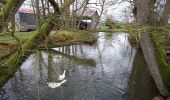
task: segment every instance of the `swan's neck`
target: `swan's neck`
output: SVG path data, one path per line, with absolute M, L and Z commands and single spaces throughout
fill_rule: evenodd
M 65 75 L 66 71 L 65 69 L 63 75 Z

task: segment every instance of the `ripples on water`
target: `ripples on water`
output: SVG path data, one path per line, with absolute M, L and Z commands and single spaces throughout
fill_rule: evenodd
M 4 85 L 2 94 L 0 94 L 0 98 L 6 100 L 38 100 L 36 99 L 43 100 L 126 100 L 130 96 L 134 96 L 133 94 L 129 94 L 129 90 L 133 90 L 133 86 L 131 86 L 131 82 L 128 82 L 131 76 L 133 81 L 132 70 L 132 64 L 136 51 L 136 50 L 129 45 L 127 38 L 127 34 L 123 33 L 116 33 L 112 34 L 106 33 L 99 33 L 99 38 L 97 44 L 92 46 L 84 45 L 76 45 L 54 48 L 51 50 L 42 51 L 38 51 L 30 56 L 23 64 L 20 69 L 16 72 L 15 76 L 12 78 Z M 62 86 L 58 88 L 52 89 L 48 87 L 47 82 L 58 82 L 58 76 L 63 73 L 64 70 L 67 70 L 66 75 L 67 82 L 62 85 Z M 148 100 L 146 99 L 137 99 L 140 100 Z

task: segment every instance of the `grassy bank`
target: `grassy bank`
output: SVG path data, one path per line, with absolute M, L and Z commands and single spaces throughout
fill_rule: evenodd
M 55 44 L 59 44 L 65 42 L 69 43 L 70 42 L 80 42 L 93 44 L 96 40 L 96 38 L 94 34 L 89 32 L 90 31 L 78 30 L 60 30 L 56 31 L 53 31 L 51 32 L 49 37 L 46 38 L 50 40 L 49 41 L 54 43 Z M 3 35 L 5 36 L 0 36 L 0 45 L 18 45 L 18 41 L 15 41 L 17 40 L 13 38 L 12 35 Z M 27 40 L 33 36 L 34 36 L 34 32 L 18 32 L 20 33 L 15 33 L 15 36 L 20 39 L 20 40 L 22 44 L 26 42 Z
M 48 38 L 47 36 L 47 38 L 41 46 L 44 47 L 48 46 L 53 47 L 65 45 L 69 45 L 77 43 L 81 43 L 94 44 L 97 40 L 97 39 L 94 34 L 89 32 L 90 31 L 86 31 L 78 30 L 79 31 L 74 30 L 70 31 L 71 30 L 61 30 L 57 32 L 52 32 Z
M 61 30 L 57 31 L 52 31 L 51 33 L 44 42 L 44 43 L 41 44 L 41 47 L 45 47 L 48 46 L 52 47 L 66 45 L 70 45 L 76 43 L 84 43 L 91 44 L 95 43 L 97 39 L 96 39 L 95 35 L 89 32 L 90 31 L 74 30 Z M 16 50 L 19 46 L 19 44 L 17 40 L 11 35 L 3 35 L 5 36 L 0 36 L 0 57 L 4 56 L 9 53 L 13 51 L 14 50 Z M 34 32 L 21 32 L 13 34 L 18 38 L 20 39 L 21 44 L 23 44 L 29 39 L 33 36 L 34 36 Z
M 124 29 L 122 28 L 123 29 L 115 28 L 113 29 L 97 29 L 98 32 L 128 32 L 128 31 L 125 27 Z
M 111 28 L 110 28 L 107 26 L 101 26 L 96 30 L 99 32 L 129 32 L 129 28 L 133 29 L 131 28 L 134 26 L 130 25 L 126 25 L 122 24 L 123 25 L 115 25 Z

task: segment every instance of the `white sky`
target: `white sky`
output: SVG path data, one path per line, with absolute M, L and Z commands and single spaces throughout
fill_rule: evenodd
M 112 16 L 114 20 L 118 20 L 119 21 L 124 20 L 125 16 L 124 18 L 124 15 L 122 15 L 122 11 L 125 9 L 127 9 L 127 6 L 131 5 L 127 2 L 122 2 L 124 3 L 120 3 L 118 6 L 118 4 L 114 5 L 108 5 L 110 6 L 106 5 L 105 8 L 105 10 L 103 15 L 102 16 L 102 20 L 106 18 L 105 17 L 109 15 L 110 16 Z M 90 0 L 90 3 L 95 3 L 103 0 Z M 97 6 L 93 4 L 88 5 L 96 8 L 99 8 L 100 10 L 100 6 Z M 106 0 L 106 3 L 110 1 L 111 0 Z M 26 2 L 28 1 L 32 1 L 30 0 L 26 0 Z M 120 0 L 116 0 L 118 1 Z
M 113 16 L 117 19 L 121 19 L 122 17 L 123 16 L 124 18 L 124 15 L 122 15 L 123 12 L 122 11 L 128 8 L 126 7 L 130 5 L 128 2 L 124 2 L 124 3 L 119 4 L 121 5 L 116 5 L 112 7 L 111 6 L 108 10 L 110 11 L 107 13 L 112 14 L 113 14 Z M 117 7 L 117 8 L 116 9 L 116 7 Z
M 104 14 L 102 16 L 102 20 L 106 18 L 106 16 L 113 16 L 111 17 L 115 20 L 121 21 L 126 19 L 124 19 L 125 17 L 123 14 L 123 10 L 127 9 L 130 4 L 129 2 L 121 2 L 123 3 L 112 5 L 106 5 L 105 8 Z M 95 2 L 100 0 L 92 0 L 89 2 Z M 112 1 L 110 0 L 106 0 L 106 3 L 110 1 Z M 94 5 L 92 5 L 98 8 L 101 8 L 99 7 L 98 7 Z M 119 1 L 121 0 L 116 0 Z M 115 0 L 112 0 L 113 1 Z

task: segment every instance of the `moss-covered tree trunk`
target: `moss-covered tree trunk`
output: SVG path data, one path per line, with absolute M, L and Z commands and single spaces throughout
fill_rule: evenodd
M 140 41 L 141 46 L 145 59 L 147 63 L 147 65 L 154 80 L 161 94 L 165 96 L 169 95 L 167 88 L 165 85 L 160 73 L 157 60 L 156 59 L 155 52 L 152 41 L 151 42 L 151 37 L 149 32 L 145 32 L 143 33 L 139 33 L 141 34 Z M 149 8 L 152 7 L 153 7 L 154 2 L 151 0 L 136 0 L 137 2 L 137 24 L 141 26 L 141 25 L 144 26 L 150 26 L 151 23 L 153 23 L 151 18 L 152 15 L 151 15 L 154 9 Z M 152 4 L 151 6 L 149 5 Z
M 66 11 L 67 11 L 68 8 L 70 4 L 71 4 L 75 1 L 73 0 L 66 0 L 65 2 L 59 10 L 59 8 L 55 1 L 53 0 L 49 0 L 49 1 L 54 8 L 55 12 L 55 13 L 50 16 L 47 19 L 42 25 L 40 28 L 40 30 L 35 33 L 36 34 L 21 47 L 23 48 L 19 50 L 11 56 L 4 62 L 0 68 L 0 77 L 1 75 L 0 80 L 0 84 L 4 82 L 5 82 L 5 80 L 11 77 L 15 72 L 18 66 L 20 66 L 22 63 L 32 52 L 29 51 L 32 50 L 33 50 L 37 48 L 39 44 L 41 44 L 44 40 L 46 37 L 47 36 L 48 36 L 54 25 L 54 24 L 58 24 L 58 21 L 60 17 L 60 13 L 61 14 Z

